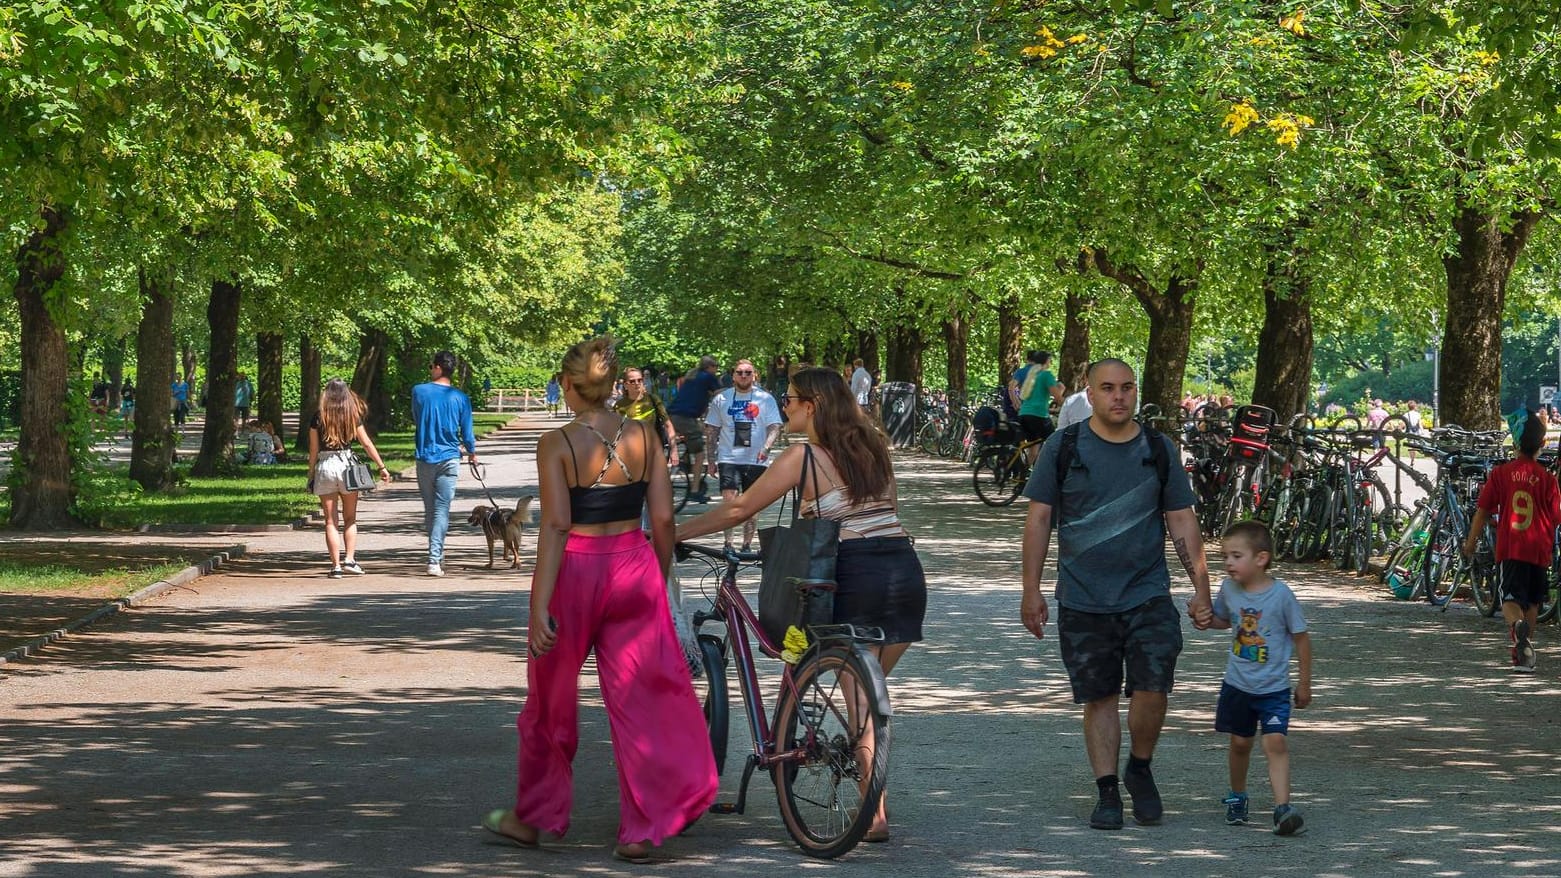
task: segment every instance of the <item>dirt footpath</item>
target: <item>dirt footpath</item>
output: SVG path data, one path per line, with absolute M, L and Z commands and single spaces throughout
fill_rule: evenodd
M 1447 613 L 1386 599 L 1382 589 L 1317 568 L 1281 570 L 1307 606 L 1317 657 L 1314 706 L 1292 718 L 1293 780 L 1310 832 L 1293 840 L 1222 824 L 1226 742 L 1210 726 L 1229 634 L 1191 630 L 1155 767 L 1167 808 L 1165 825 L 1105 833 L 1086 828 L 1094 790 L 1054 638 L 1036 641 L 1020 627 L 1017 610 L 1019 508 L 991 510 L 976 502 L 960 465 L 907 455 L 899 461 L 903 505 L 933 584 L 924 644 L 910 651 L 890 683 L 896 710 L 890 794 L 894 838 L 827 865 L 800 857 L 779 823 L 769 778 L 755 777 L 746 816 L 709 816 L 661 850 L 671 863 L 639 868 L 609 859 L 616 823 L 616 789 L 605 714 L 588 679 L 570 836 L 537 852 L 482 845 L 475 821 L 513 796 L 514 716 L 524 695 L 523 632 L 533 533 L 527 531 L 525 571 L 485 571 L 486 547 L 463 517 L 482 495 L 466 475 L 459 486 L 448 578 L 425 578 L 415 485 L 399 483 L 364 506 L 363 578 L 325 579 L 321 533 L 246 536 L 250 554 L 232 567 L 0 672 L 0 876 L 288 876 L 711 875 L 798 874 L 948 876 L 1282 875 L 1561 876 L 1561 759 L 1555 746 L 1561 713 L 1561 648 L 1553 625 L 1539 631 L 1540 673 L 1516 678 L 1504 670 L 1501 626 L 1460 606 Z M 506 431 L 483 446 L 493 493 L 510 500 L 534 485 L 533 432 Z M 1271 801 L 1260 755 L 1251 782 L 1254 813 L 1266 817 Z M 741 765 L 730 758 L 722 798 L 733 795 Z

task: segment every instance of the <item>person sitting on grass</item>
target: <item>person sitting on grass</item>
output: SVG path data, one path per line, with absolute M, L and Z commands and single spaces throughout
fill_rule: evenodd
M 1260 730 L 1274 798 L 1273 833 L 1284 836 L 1297 834 L 1304 826 L 1302 815 L 1291 803 L 1288 736 L 1291 707 L 1288 667 L 1292 653 L 1298 659 L 1299 679 L 1294 694 L 1294 707 L 1305 708 L 1310 704 L 1312 675 L 1310 638 L 1300 604 L 1289 587 L 1269 574 L 1273 550 L 1272 536 L 1264 524 L 1250 520 L 1233 523 L 1223 534 L 1222 547 L 1228 577 L 1223 583 L 1213 605 L 1213 629 L 1237 628 L 1218 700 L 1215 723 L 1216 731 L 1230 734 L 1229 766 L 1230 792 L 1223 801 L 1229 826 L 1248 823 L 1247 775 L 1255 737 Z
M 1532 643 L 1539 608 L 1547 593 L 1555 529 L 1561 517 L 1561 491 L 1554 476 L 1534 459 L 1545 440 L 1547 427 L 1543 418 L 1531 412 L 1519 432 L 1517 458 L 1493 468 L 1479 494 L 1476 513 L 1462 548 L 1463 555 L 1472 557 L 1480 534 L 1494 518 L 1496 523 L 1495 560 L 1500 566 L 1500 582 L 1503 617 L 1508 626 L 1511 668 L 1516 673 L 1535 673 L 1537 655 Z

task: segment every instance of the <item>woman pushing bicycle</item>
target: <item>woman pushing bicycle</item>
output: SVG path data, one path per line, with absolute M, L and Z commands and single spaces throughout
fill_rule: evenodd
M 807 434 L 809 444 L 782 452 L 748 492 L 677 527 L 678 542 L 730 528 L 761 511 L 800 485 L 803 515 L 840 522 L 833 623 L 880 627 L 885 639 L 873 649 L 886 677 L 913 642 L 921 641 L 927 594 L 924 571 L 898 515 L 896 485 L 886 438 L 871 425 L 840 374 L 823 368 L 804 368 L 793 376 L 787 392 L 778 396 L 788 432 Z M 883 802 L 864 840 L 880 843 L 889 839 L 887 810 Z
M 538 461 L 541 513 L 528 628 L 527 700 L 517 720 L 519 740 L 517 793 L 514 808 L 489 813 L 481 825 L 507 843 L 534 848 L 543 832 L 562 837 L 568 827 L 572 799 L 571 764 L 578 742 L 578 675 L 589 651 L 595 650 L 603 698 L 609 717 L 620 788 L 620 822 L 615 857 L 632 862 L 649 862 L 651 849 L 698 819 L 713 802 L 719 786 L 703 716 L 669 610 L 665 584 L 673 548 L 674 517 L 666 459 L 648 424 L 606 410 L 618 367 L 612 341 L 601 337 L 572 346 L 562 361 L 562 395 L 575 419 L 539 438 Z M 651 541 L 640 528 L 642 506 L 649 507 Z

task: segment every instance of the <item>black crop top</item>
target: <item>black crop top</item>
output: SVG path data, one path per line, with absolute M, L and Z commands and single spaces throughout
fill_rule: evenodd
M 577 484 L 569 488 L 572 524 L 599 524 L 639 519 L 648 488 L 648 479 L 642 479 L 621 485 L 601 485 L 609 466 L 615 461 L 626 477 L 633 477 L 615 449 L 629 420 L 625 419 L 620 425 L 616 436 L 610 441 L 588 424 L 581 424 L 603 442 L 607 450 L 607 457 L 595 481 L 590 487 Z M 570 450 L 571 461 L 576 467 L 576 482 L 580 481 L 573 447 L 565 431 L 559 430 Z

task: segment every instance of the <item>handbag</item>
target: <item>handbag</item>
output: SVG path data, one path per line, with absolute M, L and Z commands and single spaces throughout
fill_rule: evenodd
M 833 620 L 834 591 L 840 524 L 835 520 L 799 517 L 803 486 L 811 472 L 816 491 L 819 485 L 816 466 L 810 446 L 805 445 L 802 477 L 792 493 L 792 518 L 789 526 L 777 525 L 759 530 L 762 570 L 758 599 L 759 628 L 770 644 L 777 647 L 782 644 L 788 628 L 830 624 Z
M 359 461 L 355 455 L 351 455 L 349 464 L 343 474 L 343 483 L 348 492 L 372 491 L 376 485 L 367 465 Z

